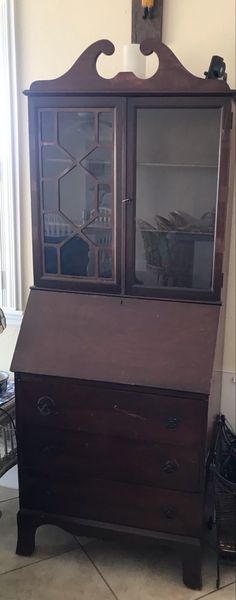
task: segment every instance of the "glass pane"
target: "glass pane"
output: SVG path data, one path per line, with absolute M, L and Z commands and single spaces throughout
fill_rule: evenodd
M 73 165 L 73 161 L 69 156 L 63 149 L 58 146 L 54 145 L 44 145 L 42 148 L 42 163 L 43 177 L 49 178 L 53 178 L 57 177 L 62 176 L 65 171 L 70 169 Z
M 64 240 L 72 235 L 74 231 L 70 223 L 63 218 L 59 213 L 48 213 L 44 215 L 44 241 L 47 243 L 56 244 L 60 243 Z
M 113 139 L 113 117 L 111 112 L 101 112 L 103 113 L 99 113 L 98 117 L 99 121 L 99 143 L 111 143 Z
M 46 212 L 54 212 L 58 210 L 58 183 L 57 179 L 53 179 L 55 180 L 44 180 L 42 183 L 42 189 L 43 207 Z
M 41 110 L 42 170 L 42 182 L 41 195 L 43 211 L 43 227 L 44 243 L 48 246 L 45 251 L 46 272 L 78 277 L 111 278 L 113 273 L 112 245 L 113 241 L 113 207 L 114 203 L 113 182 L 113 110 L 79 109 L 47 110 Z M 108 250 L 101 255 L 100 248 Z
M 41 137 L 42 141 L 47 142 L 56 142 L 56 133 L 57 115 L 56 111 L 42 111 L 41 114 Z
M 110 247 L 112 243 L 112 231 L 111 224 L 106 220 L 110 217 L 106 217 L 106 213 L 100 213 L 100 216 L 95 219 L 87 228 L 83 229 L 83 232 L 86 236 L 94 245 L 99 246 L 106 246 Z M 102 209 L 105 211 L 107 209 Z
M 105 184 L 101 184 L 98 186 L 99 202 L 99 206 L 102 210 L 102 208 L 106 208 L 108 212 L 109 211 L 112 212 L 112 207 L 113 203 L 112 198 L 112 194 L 110 185 Z
M 75 158 L 80 159 L 96 144 L 96 132 L 95 125 L 96 113 L 88 111 L 65 111 L 60 111 L 58 115 L 59 123 L 59 143 Z
M 94 180 L 86 173 L 82 167 L 78 166 L 72 169 L 71 171 L 61 178 L 59 182 L 60 202 L 60 211 L 76 225 L 84 225 L 89 219 L 93 217 L 95 212 L 97 203 L 96 192 L 96 188 Z
M 99 276 L 103 278 L 110 279 L 112 278 L 112 273 L 113 269 L 112 264 L 112 252 L 107 249 L 103 249 L 99 251 Z
M 219 143 L 219 131 L 221 115 L 220 109 L 204 108 L 205 109 L 193 108 L 179 109 L 150 108 L 146 109 L 138 109 L 137 114 L 137 163 L 161 164 L 206 165 L 217 167 L 218 163 Z
M 53 247 L 45 247 L 44 251 L 45 261 L 45 272 L 48 273 L 53 274 L 57 274 L 58 270 L 57 265 L 57 252 L 56 248 L 52 246 Z
M 77 235 L 63 245 L 60 251 L 61 261 L 61 273 L 65 275 L 75 276 L 90 277 L 94 277 L 96 273 L 96 268 L 95 253 L 93 249 L 89 245 L 89 244 Z
M 94 150 L 81 162 L 82 166 L 98 180 L 110 180 L 111 176 L 112 155 L 112 151 L 110 148 L 106 147 L 99 146 Z
M 217 198 L 218 164 L 221 114 L 220 109 L 137 109 L 136 220 L 136 283 L 150 287 L 179 287 L 201 289 L 210 289 L 212 285 L 215 219 Z

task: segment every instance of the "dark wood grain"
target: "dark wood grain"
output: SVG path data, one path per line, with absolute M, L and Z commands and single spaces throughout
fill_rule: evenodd
M 184 535 L 199 535 L 201 524 L 201 514 L 202 496 L 198 494 L 191 494 L 164 489 L 105 480 L 85 476 L 77 485 L 68 479 L 46 478 L 30 471 L 25 470 L 21 472 L 21 478 L 24 483 L 21 498 L 22 503 L 25 508 L 35 510 L 40 509 L 45 512 L 62 514 L 65 509 L 68 516 L 75 516 L 131 526 Z M 192 516 L 193 512 L 195 516 L 193 524 Z
M 27 511 L 19 511 L 17 515 L 17 539 L 16 554 L 24 556 L 28 556 L 32 555 L 35 549 L 35 537 L 36 531 L 38 527 L 41 523 L 39 516 L 27 513 Z
M 225 81 L 198 78 L 188 72 L 167 46 L 157 40 L 156 25 L 161 23 L 162 0 L 156 2 L 157 20 L 141 23 L 135 12 L 133 39 L 143 35 L 144 31 L 155 28 L 155 39 L 143 40 L 140 50 L 146 56 L 157 52 L 160 66 L 153 77 L 143 80 L 130 73 L 121 73 L 109 80 L 99 77 L 96 67 L 98 57 L 103 53 L 108 56 L 114 53 L 113 43 L 103 39 L 90 46 L 64 75 L 53 80 L 33 82 L 29 92 L 30 142 L 35 287 L 31 292 L 11 368 L 16 372 L 16 403 L 20 504 L 17 553 L 28 555 L 34 551 L 36 528 L 47 523 L 63 527 L 74 534 L 140 540 L 163 540 L 178 547 L 182 559 L 184 584 L 195 589 L 201 588 L 201 542 L 203 534 L 204 494 L 208 472 L 206 467 L 212 432 L 220 398 L 220 378 L 213 376 L 213 370 L 222 369 L 223 329 L 218 329 L 219 317 L 224 321 L 220 303 L 227 203 L 231 117 L 231 99 L 236 97 Z M 136 107 L 219 107 L 222 115 L 219 191 L 214 290 L 198 293 L 194 290 L 169 290 L 172 300 L 161 298 L 167 290 L 147 290 L 147 298 L 134 279 Z M 114 147 L 115 211 L 116 215 L 115 276 L 112 282 L 87 282 L 78 277 L 46 276 L 43 267 L 42 197 L 40 191 L 40 111 L 47 108 L 56 111 L 92 109 L 97 113 L 103 108 L 112 110 L 115 124 Z M 133 1 L 133 10 L 141 10 L 140 2 Z
M 87 476 L 130 483 L 138 483 L 158 487 L 194 492 L 199 492 L 200 472 L 200 445 L 188 447 L 188 453 L 184 447 L 167 444 L 160 445 L 158 438 L 155 443 L 146 443 L 104 435 L 97 435 L 72 431 L 66 432 L 43 428 L 35 429 L 32 435 L 25 433 L 21 445 L 23 467 L 35 470 L 37 464 L 37 471 L 43 475 L 63 477 L 69 476 L 79 482 L 80 478 Z
M 143 20 L 143 12 L 141 4 L 141 0 L 132 0 L 132 43 L 140 43 L 147 39 L 153 38 L 159 41 L 163 40 L 162 39 L 162 29 L 163 7 L 163 0 L 156 0 L 154 7 L 152 19 Z
M 226 102 L 222 116 L 221 150 L 220 161 L 219 179 L 218 200 L 218 213 L 216 235 L 215 260 L 215 288 L 218 293 L 218 297 L 220 297 L 220 292 L 223 285 L 222 277 L 224 252 L 225 248 L 225 234 L 227 218 L 227 209 L 231 213 L 231 208 L 228 204 L 230 199 L 229 196 L 230 155 L 231 135 L 231 131 L 232 123 L 231 119 L 232 113 L 231 114 L 232 109 L 231 102 Z
M 19 405 L 20 415 L 27 427 L 31 424 L 52 428 L 52 426 L 61 429 L 103 434 L 110 434 L 129 439 L 159 442 L 166 440 L 170 443 L 184 445 L 198 442 L 201 436 L 201 422 L 206 410 L 207 402 L 200 400 L 163 395 L 157 391 L 152 395 L 148 393 L 127 391 L 95 385 L 91 386 L 82 385 L 78 382 L 65 380 L 58 378 L 39 378 L 30 376 L 16 382 L 16 386 L 20 396 Z M 42 412 L 39 405 L 42 398 L 48 399 L 52 407 L 52 412 Z
M 151 386 L 209 394 L 219 314 L 219 307 L 215 306 L 140 300 L 98 296 L 60 293 L 35 290 L 31 292 L 18 341 L 11 369 L 16 372 L 20 372 L 69 377 L 90 380 Z
M 142 53 L 147 56 L 153 52 L 157 53 L 159 60 L 159 68 L 153 76 L 145 80 L 138 78 L 132 73 L 121 72 L 110 80 L 100 77 L 96 69 L 96 61 L 101 54 L 112 55 L 115 50 L 114 45 L 108 40 L 97 41 L 84 51 L 68 72 L 56 79 L 45 81 L 35 81 L 31 86 L 27 94 L 57 94 L 62 95 L 88 93 L 103 93 L 125 95 L 131 93 L 131 95 L 156 93 L 169 94 L 201 94 L 235 95 L 235 91 L 231 91 L 226 81 L 199 78 L 191 74 L 180 62 L 168 47 L 155 39 L 143 40 L 140 48 Z
M 194 400 L 190 398 L 168 397 L 157 393 L 153 395 L 146 393 L 120 391 L 114 388 L 109 389 L 102 387 L 81 385 L 77 382 L 69 381 L 64 381 L 59 378 L 50 378 L 51 381 L 29 377 L 27 381 L 17 381 L 16 386 L 19 403 L 17 409 L 17 415 L 23 426 L 22 434 L 24 438 L 30 436 L 30 427 L 35 425 L 41 428 L 80 432 L 118 437 L 123 440 L 142 441 L 159 444 L 164 443 L 187 447 L 185 446 L 201 445 L 202 437 L 202 421 L 206 420 L 207 410 L 207 402 L 203 400 Z M 43 414 L 39 409 L 39 401 L 44 398 L 51 400 L 53 407 L 52 414 Z
M 202 552 L 201 543 L 198 545 L 190 547 L 185 546 L 182 551 L 182 560 L 183 576 L 183 580 L 186 586 L 192 589 L 196 589 L 200 590 L 202 587 Z

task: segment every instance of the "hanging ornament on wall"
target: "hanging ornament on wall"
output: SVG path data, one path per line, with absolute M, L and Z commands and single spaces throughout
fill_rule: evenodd
M 132 0 L 132 43 L 139 44 L 145 40 L 154 38 L 158 41 L 162 41 L 162 29 L 163 9 L 165 0 Z
M 151 19 L 153 17 L 153 13 L 154 9 L 155 0 L 141 0 L 141 2 L 143 10 L 143 19 L 147 19 L 147 18 Z

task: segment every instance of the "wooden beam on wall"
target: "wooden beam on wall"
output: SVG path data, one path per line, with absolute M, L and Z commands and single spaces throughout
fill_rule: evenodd
M 152 19 L 143 19 L 143 12 L 141 2 L 141 0 L 132 0 L 132 43 L 140 43 L 146 39 L 154 38 L 161 42 L 162 38 L 162 28 L 163 8 L 163 4 L 164 0 L 155 0 L 155 4 Z

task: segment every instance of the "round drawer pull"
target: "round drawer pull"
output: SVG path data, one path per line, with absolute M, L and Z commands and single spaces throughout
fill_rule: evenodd
M 46 417 L 55 414 L 55 401 L 51 398 L 47 396 L 42 396 L 44 397 L 40 397 L 37 402 L 37 408 L 41 416 Z
M 177 514 L 177 510 L 175 506 L 167 506 L 162 508 L 162 513 L 165 518 L 169 520 L 172 520 L 176 518 Z
M 168 474 L 172 474 L 176 472 L 179 467 L 179 465 L 177 461 L 175 460 L 167 460 L 162 466 L 161 468 L 164 473 Z
M 177 416 L 171 416 L 166 419 L 165 424 L 167 428 L 172 430 L 177 429 L 180 424 L 182 420 L 181 417 Z

